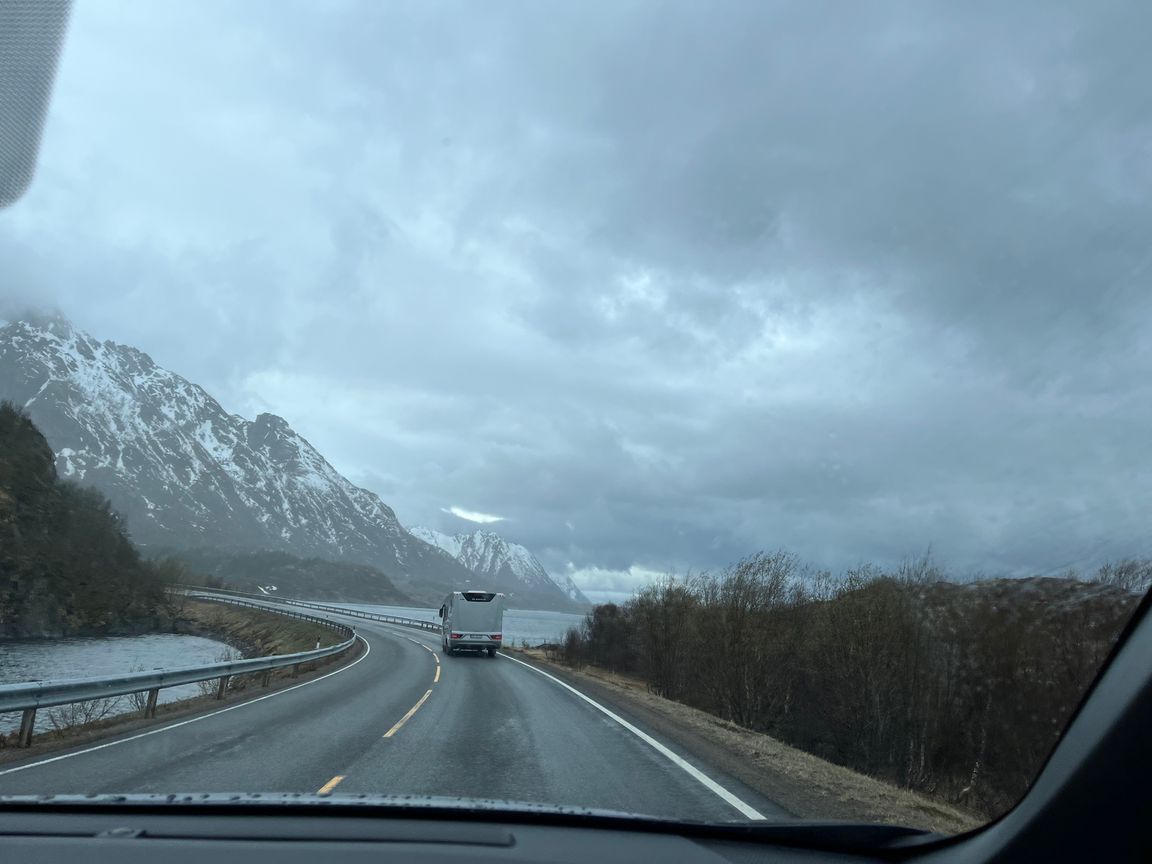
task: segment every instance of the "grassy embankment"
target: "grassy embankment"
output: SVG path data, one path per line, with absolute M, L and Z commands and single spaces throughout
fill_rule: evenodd
M 317 641 L 322 648 L 343 640 L 337 632 L 318 624 L 250 608 L 186 599 L 182 599 L 176 610 L 176 632 L 186 632 L 204 636 L 230 645 L 247 657 L 266 656 L 312 650 L 317 647 Z

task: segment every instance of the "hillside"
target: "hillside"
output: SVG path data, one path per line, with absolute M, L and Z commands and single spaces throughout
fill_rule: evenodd
M 404 593 L 434 598 L 469 579 L 472 574 L 451 556 L 409 534 L 379 497 L 350 483 L 280 417 L 261 413 L 253 422 L 225 411 L 204 389 L 155 364 L 148 355 L 132 347 L 97 340 L 58 317 L 44 320 L 14 322 L 0 329 L 0 395 L 23 407 L 44 433 L 55 455 L 60 476 L 99 488 L 125 518 L 132 540 L 145 551 L 163 548 L 194 549 L 277 550 L 301 557 L 368 565 L 390 574 Z
M 284 552 L 229 552 L 201 549 L 171 553 L 189 568 L 189 581 L 196 582 L 199 575 L 220 581 L 225 588 L 255 593 L 263 589 L 291 598 L 345 602 L 357 602 L 387 605 L 411 605 L 413 600 L 395 587 L 384 573 L 366 565 L 333 562 L 320 559 L 302 559 Z
M 0 403 L 0 639 L 143 633 L 157 627 L 164 608 L 164 593 L 157 572 L 140 557 L 128 539 L 120 520 L 103 495 L 57 479 L 52 450 L 29 418 L 8 402 Z

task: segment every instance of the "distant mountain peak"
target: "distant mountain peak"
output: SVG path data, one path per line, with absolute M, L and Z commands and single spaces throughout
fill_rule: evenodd
M 13 323 L 19 326 L 27 332 L 37 331 L 50 333 L 62 339 L 67 339 L 73 336 L 76 331 L 70 320 L 58 311 L 49 311 L 45 312 L 33 312 L 23 315 Z
M 584 605 L 591 604 L 574 583 L 565 574 L 558 577 L 550 576 L 533 554 L 525 547 L 507 540 L 489 529 L 479 528 L 473 531 L 450 535 L 432 529 L 416 526 L 407 529 L 415 536 L 442 549 L 476 574 L 486 578 L 513 579 L 526 587 L 557 589 L 573 602 Z
M 291 429 L 287 421 L 283 418 L 277 415 L 269 413 L 260 413 L 256 417 L 254 422 L 256 426 L 264 426 L 286 434 L 291 433 Z

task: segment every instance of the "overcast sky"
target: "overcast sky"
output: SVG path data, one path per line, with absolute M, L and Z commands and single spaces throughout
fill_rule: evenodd
M 350 479 L 380 494 L 405 522 L 458 532 L 486 523 L 603 598 L 663 571 L 720 567 L 752 551 L 785 547 L 818 567 L 893 563 L 929 548 L 954 573 L 1046 573 L 1152 550 L 1152 68 L 1150 4 L 964 3 L 475 3 L 77 2 L 34 185 L 23 201 L 0 215 L 2 301 L 53 305 L 93 335 L 140 347 L 242 415 L 281 414 Z

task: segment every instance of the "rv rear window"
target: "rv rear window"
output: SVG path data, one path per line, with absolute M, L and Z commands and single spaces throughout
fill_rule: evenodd
M 477 592 L 463 592 L 464 599 L 469 601 L 490 602 L 496 595 L 495 593 Z

